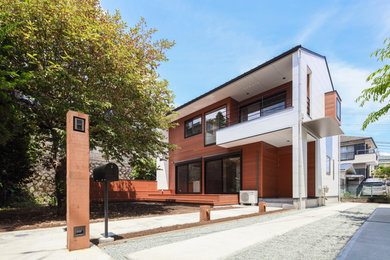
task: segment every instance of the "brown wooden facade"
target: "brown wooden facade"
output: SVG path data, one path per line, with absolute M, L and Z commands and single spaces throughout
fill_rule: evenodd
M 205 161 L 209 156 L 221 155 L 236 152 L 241 152 L 241 190 L 258 190 L 259 197 L 277 197 L 292 198 L 292 146 L 276 147 L 264 142 L 260 142 L 229 148 L 225 148 L 214 145 L 210 145 L 206 146 L 204 142 L 205 120 L 205 114 L 210 111 L 225 106 L 228 126 L 239 122 L 239 108 L 262 98 L 282 91 L 286 91 L 286 108 L 291 106 L 292 100 L 292 83 L 289 82 L 241 102 L 238 102 L 231 98 L 224 99 L 191 114 L 176 121 L 177 127 L 169 131 L 169 137 L 170 143 L 177 145 L 177 149 L 170 152 L 169 166 L 169 185 L 171 193 L 175 195 L 176 179 L 176 169 L 175 165 L 188 161 L 195 160 L 200 160 L 202 164 L 201 193 L 197 195 L 209 195 L 205 193 Z M 202 133 L 186 138 L 184 136 L 184 122 L 194 117 L 202 116 Z M 311 194 L 314 190 L 313 182 L 314 178 L 314 156 L 309 156 L 309 165 L 308 173 L 310 181 L 308 185 Z M 309 145 L 308 149 L 312 149 L 313 145 Z M 313 150 L 309 154 L 314 154 Z

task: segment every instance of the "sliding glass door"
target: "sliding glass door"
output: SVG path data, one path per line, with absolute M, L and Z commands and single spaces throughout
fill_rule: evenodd
M 205 160 L 205 194 L 231 194 L 238 193 L 240 189 L 241 181 L 241 154 L 233 154 Z
M 176 193 L 182 193 L 186 194 L 191 193 L 201 193 L 201 161 L 197 161 L 195 162 L 183 163 L 176 165 Z

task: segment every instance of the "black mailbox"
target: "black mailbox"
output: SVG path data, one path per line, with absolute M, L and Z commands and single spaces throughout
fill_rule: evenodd
M 108 163 L 104 165 L 98 167 L 93 170 L 93 177 L 94 181 L 101 182 L 103 182 L 108 181 L 106 182 L 118 181 L 119 179 L 119 171 L 118 166 L 114 163 Z

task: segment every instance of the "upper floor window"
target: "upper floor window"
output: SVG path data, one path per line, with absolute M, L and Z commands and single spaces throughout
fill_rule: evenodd
M 336 115 L 338 120 L 341 121 L 341 104 L 340 99 L 337 98 L 336 101 L 336 113 L 337 113 Z
M 354 160 L 355 156 L 355 152 L 354 145 L 351 145 L 347 146 L 341 146 L 340 149 L 340 160 Z
M 286 99 L 287 93 L 284 91 L 274 95 L 263 98 L 261 100 L 240 108 L 240 122 L 252 120 L 260 117 L 272 114 L 285 109 L 286 107 Z
M 216 131 L 219 129 L 223 128 L 227 125 L 226 114 L 226 107 L 222 107 L 207 113 L 205 116 L 205 145 L 209 145 L 217 143 L 216 142 Z
M 195 135 L 200 134 L 202 130 L 202 120 L 201 116 L 198 116 L 185 121 L 185 138 Z

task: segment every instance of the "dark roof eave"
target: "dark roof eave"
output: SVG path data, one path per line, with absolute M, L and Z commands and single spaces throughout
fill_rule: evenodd
M 333 82 L 330 73 L 327 61 L 325 56 L 319 54 L 303 47 L 301 45 L 297 45 L 291 49 L 271 59 L 252 69 L 246 72 L 215 88 L 195 98 L 176 108 L 172 111 L 177 111 L 193 103 L 202 98 L 211 94 L 240 79 L 256 71 L 277 61 L 295 52 L 300 48 L 310 53 L 323 58 L 325 59 L 325 60 L 333 91 L 334 89 Z
M 340 146 L 342 144 L 346 144 L 358 141 L 362 141 L 369 140 L 371 139 L 376 148 L 375 149 L 379 148 L 378 147 L 375 142 L 373 138 L 371 137 L 366 137 L 362 138 L 353 140 L 345 141 L 340 142 Z

